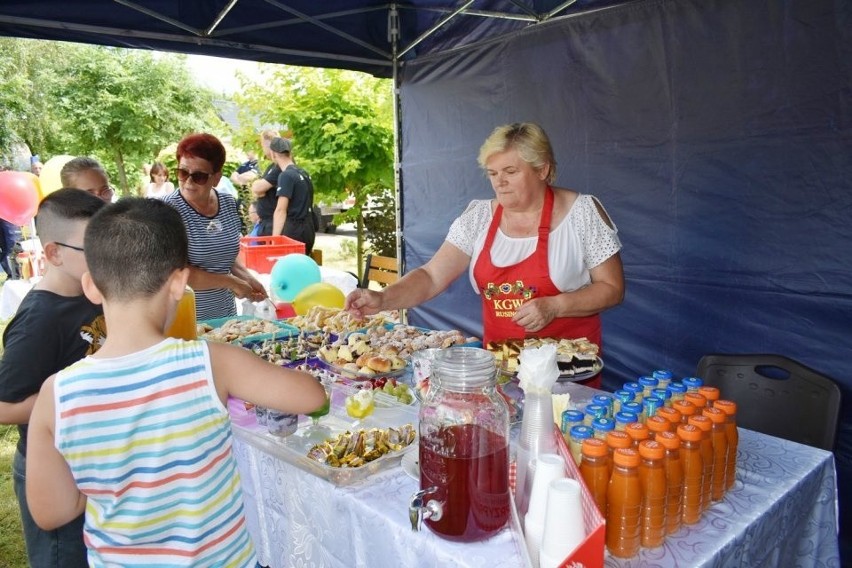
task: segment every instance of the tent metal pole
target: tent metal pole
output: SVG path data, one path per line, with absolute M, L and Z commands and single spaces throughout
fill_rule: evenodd
M 399 73 L 399 61 L 398 46 L 400 33 L 399 24 L 399 14 L 397 4 L 391 3 L 388 18 L 388 34 L 392 51 L 392 103 L 393 109 L 394 143 L 393 167 L 394 175 L 394 198 L 396 218 L 396 251 L 398 270 L 401 275 L 405 273 L 405 252 L 403 232 L 403 193 L 402 188 L 403 184 L 401 170 L 401 146 L 402 142 Z M 400 318 L 403 323 L 407 323 L 407 310 L 400 310 Z
M 424 32 L 403 50 L 393 56 L 396 58 L 402 57 L 409 51 L 446 24 L 449 21 L 458 15 L 464 12 L 468 7 L 474 3 L 474 0 L 468 0 L 468 1 L 440 20 L 427 30 Z

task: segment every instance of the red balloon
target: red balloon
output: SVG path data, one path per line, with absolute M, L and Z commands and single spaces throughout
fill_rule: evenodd
M 0 173 L 0 217 L 18 226 L 26 225 L 33 218 L 37 211 L 39 198 L 37 189 L 28 174 L 24 172 L 5 171 Z

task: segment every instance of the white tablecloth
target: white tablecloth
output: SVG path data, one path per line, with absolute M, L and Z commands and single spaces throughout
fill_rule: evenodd
M 260 562 L 273 568 L 314 567 L 481 566 L 491 568 L 523 566 L 517 537 L 509 527 L 485 542 L 459 545 L 439 538 L 424 527 L 421 532 L 412 532 L 407 515 L 409 499 L 420 485 L 397 466 L 355 486 L 337 487 L 263 451 L 238 434 L 234 445 L 243 481 L 250 532 L 258 546 Z M 637 557 L 624 561 L 606 555 L 605 564 L 610 567 L 716 566 L 720 567 L 839 566 L 836 475 L 832 453 L 747 430 L 740 429 L 737 480 L 723 501 L 713 504 L 698 522 L 669 537 L 661 548 L 643 549 Z M 561 386 L 578 403 L 589 400 L 592 389 L 574 384 Z

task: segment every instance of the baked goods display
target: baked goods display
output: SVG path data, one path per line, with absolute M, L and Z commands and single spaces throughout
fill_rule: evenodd
M 393 324 L 379 327 L 375 327 L 350 334 L 347 338 L 348 341 L 364 341 L 373 349 L 383 350 L 388 347 L 393 348 L 400 357 L 408 357 L 412 352 L 430 348 L 446 348 L 479 341 L 473 337 L 466 337 L 458 330 L 443 331 L 435 330 L 428 330 L 403 324 Z
M 598 356 L 600 347 L 584 337 L 576 339 L 536 338 L 529 338 L 522 340 L 512 340 L 489 342 L 485 348 L 494 354 L 497 365 L 501 372 L 508 374 L 514 374 L 518 371 L 520 354 L 523 349 L 540 347 L 546 344 L 555 344 L 557 349 L 557 362 L 560 372 L 560 378 L 571 378 L 599 372 L 602 367 L 602 363 Z
M 265 334 L 274 334 L 280 332 L 284 335 L 290 335 L 290 332 L 283 332 L 280 325 L 272 321 L 258 318 L 246 319 L 235 318 L 226 321 L 220 325 L 216 326 L 203 322 L 197 323 L 197 335 L 200 339 L 204 339 L 212 341 L 229 343 L 244 340 L 250 337 Z
M 305 315 L 292 318 L 288 322 L 306 332 L 320 331 L 337 335 L 342 335 L 356 330 L 381 326 L 389 321 L 389 317 L 382 314 L 368 317 L 360 320 L 348 312 L 338 308 L 332 308 L 321 306 L 312 306 Z
M 355 468 L 360 467 L 387 454 L 399 451 L 412 444 L 416 438 L 416 431 L 413 425 L 409 423 L 397 428 L 374 428 L 367 430 L 361 429 L 354 432 L 346 431 L 333 438 L 311 447 L 307 454 L 308 459 L 336 468 Z

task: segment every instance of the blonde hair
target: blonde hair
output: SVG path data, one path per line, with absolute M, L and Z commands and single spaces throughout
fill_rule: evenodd
M 556 162 L 551 144 L 547 135 L 541 127 L 534 123 L 526 122 L 499 126 L 488 136 L 479 151 L 478 162 L 481 168 L 486 169 L 486 162 L 494 154 L 514 149 L 518 152 L 519 156 L 534 169 L 538 171 L 549 165 L 547 183 L 553 183 L 556 176 Z
M 261 132 L 261 139 L 268 142 L 275 138 L 280 137 L 278 131 L 274 130 L 265 130 Z

